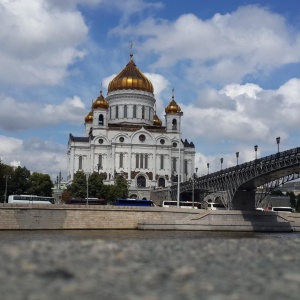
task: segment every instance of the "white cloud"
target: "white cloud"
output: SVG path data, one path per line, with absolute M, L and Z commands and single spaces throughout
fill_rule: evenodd
M 0 135 L 0 146 L 1 144 L 0 156 L 3 160 L 3 163 L 10 165 L 20 165 L 21 167 L 25 166 L 29 170 L 33 172 L 48 173 L 54 180 L 60 170 L 66 173 L 67 165 L 66 150 L 66 146 L 47 141 L 44 141 L 38 138 L 32 138 L 24 140 L 14 138 Z
M 225 88 L 220 91 L 221 94 L 225 94 L 231 98 L 233 99 L 241 95 L 247 95 L 248 97 L 256 99 L 256 93 L 262 91 L 262 88 L 255 84 L 248 83 L 244 85 L 234 84 L 232 84 L 225 86 Z
M 233 143 L 237 143 L 251 141 L 273 143 L 275 136 L 281 136 L 282 140 L 286 140 L 293 132 L 297 132 L 300 125 L 299 110 L 300 112 L 300 79 L 295 78 L 288 81 L 277 90 L 264 90 L 257 85 L 249 84 L 242 85 L 236 84 L 232 84 L 225 86 L 219 91 L 210 89 L 210 93 L 217 96 L 216 104 L 223 102 L 223 104 L 209 106 L 204 98 L 204 106 L 201 102 L 201 98 L 193 105 L 180 104 L 184 113 L 183 122 L 183 131 L 186 137 L 191 140 L 202 138 L 208 143 L 215 141 L 229 140 Z M 192 133 L 190 128 L 193 128 Z
M 181 15 L 176 21 L 169 21 L 150 18 L 138 24 L 125 27 L 119 26 L 110 32 L 114 34 L 142 37 L 144 41 L 139 46 L 144 52 L 156 53 L 158 58 L 153 67 L 162 68 L 173 67 L 183 61 L 187 62 L 183 68 L 189 79 L 197 83 L 202 82 L 219 82 L 223 83 L 240 82 L 242 78 L 250 74 L 254 75 L 266 73 L 273 69 L 287 64 L 300 62 L 300 34 L 289 25 L 283 17 L 266 9 L 256 6 L 245 6 L 225 15 L 217 14 L 211 19 L 203 20 L 192 14 Z
M 1 108 L 0 113 L 0 129 L 11 131 L 26 130 L 34 128 L 39 128 L 64 122 L 75 123 L 73 124 L 84 123 L 83 119 L 87 112 L 84 104 L 78 96 L 74 96 L 73 98 L 67 98 L 60 104 L 42 104 L 34 102 L 16 100 L 10 97 L 0 96 L 0 104 Z M 7 113 L 8 112 L 13 112 L 13 114 Z
M 88 29 L 80 12 L 75 10 L 71 11 L 65 11 L 58 9 L 50 9 L 45 0 L 18 0 L 14 1 L 2 1 L 0 8 L 0 17 L 1 21 L 0 34 L 1 45 L 0 52 L 0 81 L 5 83 L 22 84 L 58 84 L 68 73 L 67 68 L 77 60 L 84 56 L 84 52 L 77 47 L 83 43 L 87 37 Z
M 296 78 L 292 78 L 294 79 L 291 79 L 286 83 L 279 88 L 276 93 L 278 95 L 282 95 L 280 96 L 284 97 L 286 105 L 289 106 L 293 106 L 294 104 L 299 105 L 300 103 L 300 79 Z

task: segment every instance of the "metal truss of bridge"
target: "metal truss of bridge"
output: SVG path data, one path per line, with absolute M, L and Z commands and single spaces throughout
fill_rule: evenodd
M 217 200 L 221 201 L 225 205 L 227 209 L 248 210 L 255 209 L 263 200 L 271 190 L 289 181 L 300 178 L 300 147 L 281 152 L 245 163 L 197 178 L 194 179 L 194 188 L 197 193 L 202 192 L 205 196 L 204 200 L 209 199 L 213 201 Z M 192 191 L 193 187 L 193 182 L 188 181 L 180 184 L 180 193 Z M 177 185 L 171 186 L 171 198 L 176 201 L 177 189 Z

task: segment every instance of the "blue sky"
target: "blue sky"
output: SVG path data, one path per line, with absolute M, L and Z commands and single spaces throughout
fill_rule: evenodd
M 101 82 L 106 96 L 108 81 L 123 69 L 129 60 L 130 42 L 133 42 L 134 59 L 138 67 L 153 82 L 157 104 L 157 113 L 164 122 L 164 108 L 171 100 L 173 86 L 175 90 L 175 99 L 183 109 L 182 138 L 194 142 L 196 149 L 196 163 L 199 175 L 206 173 L 209 162 L 211 172 L 220 170 L 220 157 L 224 158 L 223 168 L 236 164 L 235 152 L 240 152 L 239 162 L 255 159 L 254 145 L 258 145 L 258 156 L 264 156 L 277 152 L 276 137 L 281 136 L 280 151 L 300 146 L 299 126 L 300 122 L 300 4 L 293 0 L 246 1 L 192 0 L 187 1 L 177 0 L 158 1 L 134 0 L 119 1 L 115 0 L 0 0 L 0 66 L 0 156 L 4 163 L 25 166 L 32 171 L 47 173 L 54 179 L 60 170 L 66 175 L 67 165 L 67 145 L 69 133 L 79 136 L 84 136 L 84 118 L 90 109 L 91 103 L 99 94 Z

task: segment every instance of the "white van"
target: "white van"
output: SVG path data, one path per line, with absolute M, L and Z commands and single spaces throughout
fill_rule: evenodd
M 221 203 L 210 202 L 204 201 L 203 204 L 203 208 L 209 210 L 226 210 L 226 207 Z

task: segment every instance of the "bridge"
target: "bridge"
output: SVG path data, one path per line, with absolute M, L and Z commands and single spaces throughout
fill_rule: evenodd
M 257 159 L 212 173 L 204 176 L 198 177 L 191 181 L 184 182 L 180 184 L 180 193 L 188 192 L 195 190 L 197 194 L 202 193 L 204 197 L 204 200 L 208 199 L 221 201 L 227 209 L 242 210 L 251 210 L 256 208 L 273 189 L 289 181 L 300 178 L 300 147 L 295 148 Z M 177 193 L 177 185 L 173 185 L 170 190 L 172 199 L 176 201 Z

